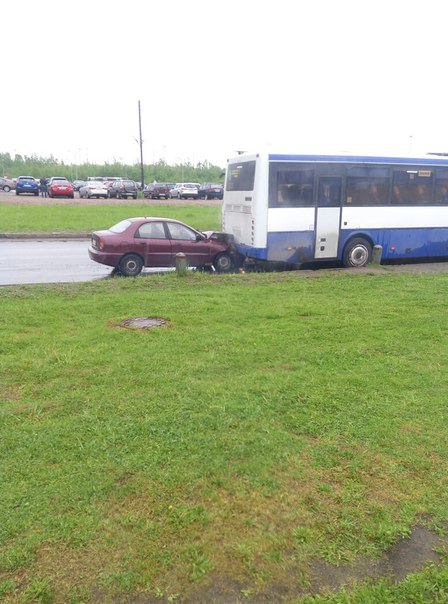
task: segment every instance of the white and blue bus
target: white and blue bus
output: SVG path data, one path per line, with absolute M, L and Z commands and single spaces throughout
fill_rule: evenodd
M 233 234 L 238 252 L 251 262 L 277 262 L 294 265 L 318 261 L 338 261 L 349 267 L 365 266 L 371 259 L 374 245 L 382 246 L 382 259 L 386 261 L 412 259 L 448 257 L 448 157 L 434 156 L 415 158 L 328 155 L 245 154 L 228 160 L 223 203 L 223 232 Z

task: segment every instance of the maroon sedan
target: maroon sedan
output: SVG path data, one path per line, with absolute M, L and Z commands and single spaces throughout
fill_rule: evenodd
M 52 179 L 48 187 L 48 194 L 50 198 L 59 197 L 65 197 L 73 199 L 74 197 L 74 187 L 72 183 L 67 180 L 59 179 Z
M 107 230 L 93 232 L 88 253 L 91 260 L 116 268 L 122 275 L 135 276 L 141 272 L 143 267 L 173 267 L 176 263 L 176 254 L 181 253 L 186 255 L 190 267 L 210 267 L 219 272 L 228 272 L 233 269 L 234 261 L 232 242 L 226 234 L 210 232 L 203 233 L 177 220 L 157 217 L 137 217 L 123 220 Z

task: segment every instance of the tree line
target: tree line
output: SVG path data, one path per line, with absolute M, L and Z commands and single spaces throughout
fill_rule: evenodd
M 0 176 L 6 176 L 11 179 L 23 175 L 29 175 L 38 179 L 53 176 L 63 176 L 70 180 L 84 180 L 91 176 L 115 176 L 128 178 L 140 182 L 141 178 L 141 166 L 139 162 L 132 165 L 116 162 L 99 164 L 87 162 L 80 164 L 73 164 L 67 163 L 52 156 L 48 157 L 41 157 L 36 155 L 26 156 L 15 154 L 13 158 L 10 153 L 0 153 Z M 144 164 L 144 171 L 145 183 L 158 182 L 210 182 L 223 183 L 224 169 L 211 164 L 206 160 L 193 165 L 190 161 L 180 164 L 169 165 L 162 159 L 154 164 Z

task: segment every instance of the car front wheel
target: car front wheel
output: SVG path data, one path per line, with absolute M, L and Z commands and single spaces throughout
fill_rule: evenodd
M 230 255 L 225 253 L 221 253 L 214 259 L 213 265 L 216 271 L 222 273 L 230 272 L 233 268 L 233 263 L 232 259 Z
M 143 265 L 142 259 L 138 255 L 134 254 L 128 254 L 121 259 L 119 266 L 120 273 L 126 276 L 137 276 L 142 271 Z

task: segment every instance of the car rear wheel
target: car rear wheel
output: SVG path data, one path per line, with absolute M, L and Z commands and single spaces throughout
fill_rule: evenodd
M 232 259 L 230 255 L 226 253 L 222 253 L 217 255 L 213 263 L 213 265 L 216 271 L 222 273 L 230 272 L 233 268 L 233 263 Z
M 9 186 L 5 185 L 7 186 L 4 186 L 3 191 L 6 192 L 10 192 L 10 190 L 11 190 Z
M 137 276 L 142 271 L 143 265 L 142 259 L 138 255 L 134 254 L 129 254 L 120 259 L 119 267 L 120 273 L 126 276 Z

